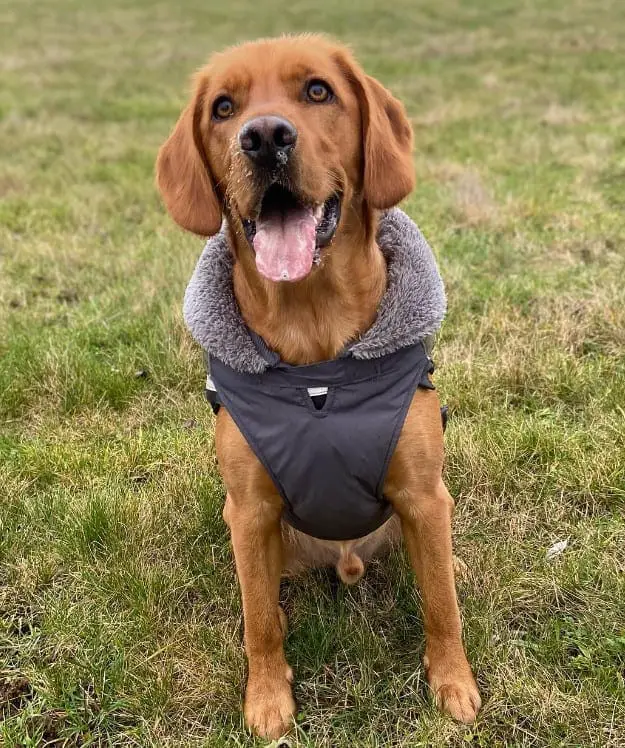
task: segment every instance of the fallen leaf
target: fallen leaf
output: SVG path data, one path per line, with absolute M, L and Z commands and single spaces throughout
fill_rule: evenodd
M 557 542 L 547 549 L 546 554 L 547 560 L 553 559 L 559 555 L 567 548 L 568 544 L 568 539 Z

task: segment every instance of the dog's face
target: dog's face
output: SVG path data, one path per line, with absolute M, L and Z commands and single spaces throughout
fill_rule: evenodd
M 363 73 L 347 50 L 320 37 L 302 36 L 249 43 L 214 56 L 208 65 L 197 75 L 193 97 L 159 154 L 157 165 L 157 182 L 171 215 L 181 226 L 204 236 L 217 233 L 224 213 L 238 236 L 255 253 L 257 271 L 272 281 L 297 281 L 309 274 L 345 223 L 346 212 L 388 208 L 400 201 L 413 188 L 412 131 L 401 104 L 381 85 Z

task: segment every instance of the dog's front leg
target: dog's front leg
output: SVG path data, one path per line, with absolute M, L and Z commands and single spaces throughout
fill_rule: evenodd
M 291 693 L 292 672 L 286 661 L 283 649 L 283 632 L 279 602 L 279 586 L 282 567 L 282 545 L 280 525 L 281 506 L 265 500 L 256 501 L 240 500 L 233 495 L 227 501 L 225 516 L 230 528 L 238 578 L 241 590 L 244 620 L 244 640 L 249 672 L 245 698 L 245 716 L 248 724 L 259 736 L 275 739 L 287 732 L 292 723 L 295 706 Z
M 416 396 L 391 463 L 385 486 L 385 491 L 400 518 L 403 535 L 412 566 L 421 592 L 426 643 L 424 661 L 427 677 L 438 707 L 460 721 L 468 723 L 474 721 L 481 704 L 481 699 L 463 647 L 460 615 L 456 595 L 452 552 L 451 519 L 454 503 L 441 478 L 443 457 L 442 432 L 436 392 L 419 390 Z
M 244 709 L 247 725 L 261 737 L 275 739 L 285 734 L 292 725 L 295 706 L 291 690 L 292 672 L 285 659 L 283 644 L 286 620 L 279 606 L 279 589 L 283 560 L 281 529 L 282 500 L 264 471 L 231 421 L 227 427 L 217 429 L 217 449 L 220 463 L 229 492 L 224 510 L 224 518 L 230 529 L 238 579 L 241 591 L 244 621 L 244 641 L 248 664 L 248 676 Z

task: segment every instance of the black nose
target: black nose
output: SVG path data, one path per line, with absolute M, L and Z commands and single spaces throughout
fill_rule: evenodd
M 262 116 L 253 119 L 244 124 L 239 133 L 238 140 L 242 152 L 258 165 L 273 168 L 277 166 L 286 164 L 289 154 L 297 141 L 297 131 L 293 124 L 287 120 L 276 116 Z

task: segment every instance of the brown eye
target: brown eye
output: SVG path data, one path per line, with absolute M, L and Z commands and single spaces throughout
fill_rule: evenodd
M 234 105 L 231 99 L 226 96 L 222 96 L 215 100 L 213 107 L 213 117 L 218 120 L 230 118 L 234 113 Z
M 306 95 L 309 101 L 316 103 L 323 103 L 329 100 L 332 95 L 332 92 L 328 85 L 319 80 L 314 80 L 309 82 L 306 91 Z

